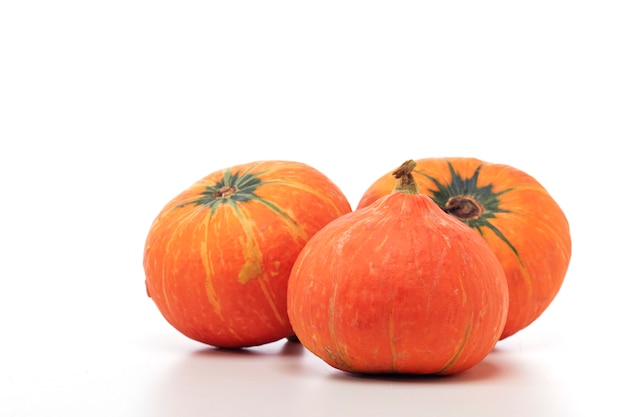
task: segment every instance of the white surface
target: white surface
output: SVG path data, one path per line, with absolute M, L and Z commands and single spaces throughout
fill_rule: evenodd
M 624 416 L 623 281 L 624 226 L 623 151 L 617 146 L 626 136 L 626 29 L 623 1 L 458 2 L 307 2 L 156 2 L 126 1 L 89 2 L 63 1 L 11 1 L 0 4 L 0 332 L 0 415 L 4 417 L 41 416 L 180 416 L 213 415 L 384 416 Z M 156 213 L 173 196 L 199 178 L 222 167 L 259 159 L 303 160 L 325 173 L 342 188 L 354 206 L 369 183 L 406 159 L 432 156 L 471 156 L 515 166 L 537 177 L 562 206 L 571 223 L 574 254 L 562 291 L 544 315 L 530 327 L 503 342 L 477 367 L 454 378 L 358 378 L 336 371 L 297 346 L 279 342 L 239 353 L 214 350 L 187 339 L 168 326 L 144 291 L 142 263 L 143 240 Z

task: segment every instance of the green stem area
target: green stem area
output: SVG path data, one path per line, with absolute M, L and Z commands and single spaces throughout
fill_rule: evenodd
M 393 192 L 399 192 L 407 194 L 418 194 L 418 190 L 417 185 L 413 176 L 412 172 L 416 165 L 416 162 L 413 160 L 406 160 L 400 167 L 395 170 L 392 174 L 396 179 L 396 183 Z

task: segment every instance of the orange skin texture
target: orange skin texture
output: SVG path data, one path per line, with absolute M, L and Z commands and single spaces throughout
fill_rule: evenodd
M 352 373 L 381 374 L 454 374 L 468 369 L 480 362 L 494 347 L 504 326 L 508 304 L 508 294 L 505 276 L 500 263 L 484 241 L 466 225 L 446 214 L 427 196 L 413 194 L 395 193 L 384 197 L 367 207 L 345 215 L 327 225 L 306 244 L 293 267 L 288 288 L 288 313 L 295 333 L 306 348 L 335 368 Z
M 480 233 L 499 259 L 506 273 L 509 289 L 510 303 L 507 321 L 500 339 L 511 336 L 535 321 L 546 309 L 556 296 L 562 285 L 571 257 L 572 245 L 568 221 L 560 207 L 547 191 L 536 179 L 522 171 L 507 165 L 490 163 L 473 158 L 432 158 L 417 160 L 413 173 L 419 192 L 432 197 L 437 187 L 428 177 L 436 178 L 440 183 L 449 184 L 452 178 L 448 165 L 449 161 L 462 178 L 471 177 L 478 167 L 482 165 L 477 185 L 481 187 L 492 184 L 494 193 L 509 190 L 499 196 L 500 208 L 506 211 L 497 213 L 489 222 L 503 234 L 517 253 L 489 228 L 481 228 Z M 357 209 L 365 207 L 392 191 L 395 183 L 393 176 L 387 173 L 374 182 L 366 191 L 358 204 Z
M 146 241 L 144 253 L 144 267 L 148 294 L 171 325 L 189 338 L 214 346 L 229 348 L 253 346 L 271 342 L 294 334 L 288 319 L 286 303 L 287 281 L 293 264 L 299 252 L 312 235 L 333 219 L 351 211 L 349 203 L 339 188 L 320 172 L 305 164 L 288 161 L 260 161 L 229 168 L 233 174 L 246 172 L 257 176 L 261 183 L 254 192 L 258 199 L 219 204 L 212 214 L 210 206 L 191 204 L 179 205 L 198 199 L 207 186 L 213 186 L 224 177 L 226 170 L 217 171 L 200 180 L 174 198 L 164 207 L 151 226 Z

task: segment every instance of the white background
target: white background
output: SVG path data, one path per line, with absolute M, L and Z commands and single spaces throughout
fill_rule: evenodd
M 192 416 L 196 415 L 341 416 L 624 416 L 624 401 L 624 233 L 624 153 L 620 145 L 626 135 L 626 11 L 622 1 L 466 1 L 462 2 L 334 1 L 13 1 L 0 2 L 0 416 Z M 300 347 L 279 342 L 239 353 L 218 351 L 185 338 L 167 324 L 145 292 L 142 259 L 144 239 L 157 212 L 171 198 L 206 174 L 227 166 L 262 159 L 286 159 L 304 161 L 325 173 L 343 190 L 354 207 L 370 182 L 408 158 L 468 156 L 515 166 L 535 176 L 551 193 L 570 219 L 574 254 L 562 290 L 544 315 L 530 327 L 503 342 L 482 363 L 455 378 L 360 378 L 337 372 Z

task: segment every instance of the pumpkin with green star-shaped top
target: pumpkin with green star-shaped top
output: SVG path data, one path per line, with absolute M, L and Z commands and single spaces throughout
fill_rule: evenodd
M 509 292 L 509 309 L 505 326 L 500 339 L 513 335 L 537 319 L 551 303 L 562 286 L 571 259 L 571 238 L 567 219 L 561 208 L 544 187 L 532 176 L 511 166 L 486 162 L 475 158 L 430 158 L 417 160 L 413 173 L 420 192 L 431 197 L 442 210 L 466 223 L 485 239 L 498 258 L 506 273 Z M 396 180 L 389 172 L 376 180 L 364 193 L 356 209 L 368 206 L 381 197 L 392 192 Z
M 286 311 L 287 281 L 293 264 L 302 247 L 315 233 L 332 220 L 351 211 L 347 198 L 330 179 L 317 170 L 303 163 L 288 161 L 259 161 L 219 170 L 198 181 L 166 204 L 151 226 L 145 243 L 144 264 L 147 292 L 167 321 L 180 332 L 192 339 L 217 347 L 236 348 L 264 344 L 294 335 Z

